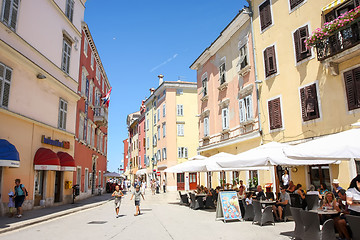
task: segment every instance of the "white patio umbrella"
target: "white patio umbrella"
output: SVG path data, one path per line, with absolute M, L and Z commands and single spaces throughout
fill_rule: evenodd
M 204 160 L 208 158 L 206 157 L 201 155 L 197 155 L 189 159 L 189 161 L 198 160 Z
M 284 147 L 288 146 L 287 144 L 274 142 L 269 143 L 239 154 L 229 161 L 218 160 L 217 162 L 221 167 L 226 168 L 239 168 L 246 167 L 269 166 L 274 166 L 278 165 L 287 166 L 316 165 L 321 164 L 329 164 L 336 163 L 338 160 L 296 160 L 286 157 L 283 151 Z
M 175 173 L 192 172 L 205 172 L 207 171 L 206 166 L 204 160 L 194 160 L 190 161 L 191 160 L 184 162 L 168 168 L 164 170 L 164 172 L 171 173 Z
M 356 128 L 338 133 L 329 135 L 294 146 L 288 148 L 284 148 L 284 153 L 289 157 L 299 159 L 341 159 L 360 158 L 360 128 Z

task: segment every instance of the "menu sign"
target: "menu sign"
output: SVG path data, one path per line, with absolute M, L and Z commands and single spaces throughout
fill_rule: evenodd
M 218 196 L 217 206 L 216 213 L 216 218 L 219 219 L 223 219 L 225 222 L 230 220 L 241 220 L 241 214 L 238 197 L 237 198 L 237 193 L 234 191 L 227 191 L 223 192 L 220 192 Z

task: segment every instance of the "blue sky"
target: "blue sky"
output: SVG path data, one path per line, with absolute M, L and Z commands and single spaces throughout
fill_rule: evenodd
M 108 170 L 116 172 L 122 162 L 124 149 L 122 141 L 127 138 L 126 117 L 129 113 L 138 111 L 142 100 L 148 96 L 150 87 L 158 87 L 158 75 L 163 73 L 165 81 L 175 81 L 179 79 L 186 81 L 196 82 L 196 71 L 189 69 L 194 60 L 212 43 L 227 25 L 246 4 L 246 0 L 184 0 L 180 1 L 170 0 L 144 0 L 134 1 L 112 0 L 89 0 L 86 2 L 85 19 L 91 32 L 112 88 L 109 115 L 108 154 Z

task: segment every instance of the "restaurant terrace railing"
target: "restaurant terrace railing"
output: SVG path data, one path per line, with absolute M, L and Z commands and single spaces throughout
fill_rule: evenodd
M 333 56 L 342 52 L 360 43 L 360 17 L 356 18 L 351 24 L 338 29 L 330 35 L 315 44 L 317 54 L 318 61 L 322 61 Z

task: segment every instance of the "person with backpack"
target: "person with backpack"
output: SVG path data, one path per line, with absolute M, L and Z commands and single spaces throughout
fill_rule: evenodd
M 21 218 L 22 216 L 22 205 L 26 197 L 27 195 L 28 197 L 28 193 L 24 185 L 22 184 L 20 179 L 16 179 L 15 182 L 14 193 L 15 191 L 14 197 L 15 203 L 15 207 L 17 210 L 17 218 Z

